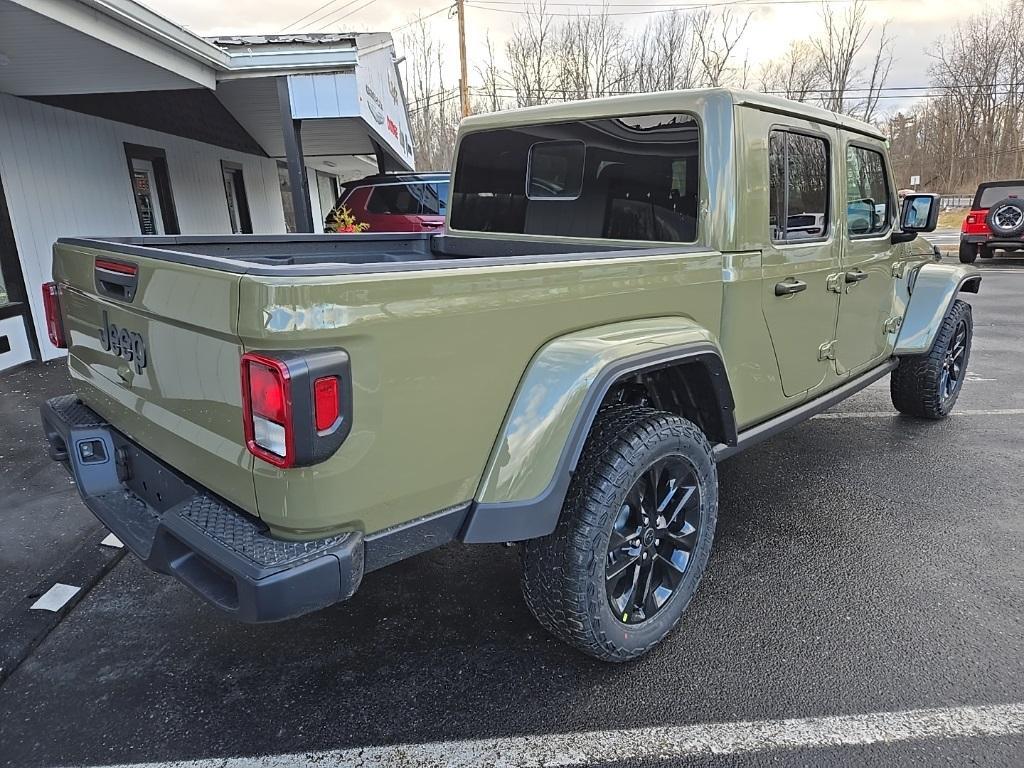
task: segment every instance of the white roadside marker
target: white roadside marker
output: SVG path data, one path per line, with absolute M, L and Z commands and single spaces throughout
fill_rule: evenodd
M 122 548 L 123 544 L 119 538 L 112 533 L 109 533 L 100 543 L 101 545 L 109 547 L 118 548 Z
M 332 767 L 361 768 L 401 766 L 405 768 L 543 768 L 680 759 L 689 756 L 713 756 L 811 748 L 826 748 L 938 739 L 1015 736 L 1024 733 L 1024 704 L 999 705 L 886 712 L 827 717 L 599 731 L 344 749 L 257 757 L 231 758 L 223 757 L 130 765 L 130 768 L 268 768 Z
M 49 590 L 41 596 L 30 606 L 30 610 L 44 610 L 56 612 L 63 608 L 71 598 L 80 591 L 80 587 L 59 583 L 55 583 Z
M 812 419 L 853 419 L 898 417 L 898 412 L 894 410 L 884 411 L 847 412 L 829 412 L 816 415 Z M 1015 416 L 1024 415 L 1024 409 L 1001 409 L 977 410 L 957 410 L 952 412 L 951 417 L 966 416 Z

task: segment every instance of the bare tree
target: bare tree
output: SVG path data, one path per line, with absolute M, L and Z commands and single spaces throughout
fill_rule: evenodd
M 693 40 L 694 28 L 691 14 L 676 11 L 656 17 L 647 23 L 640 33 L 627 42 L 621 67 L 623 88 L 630 91 L 643 92 L 691 88 L 697 86 L 699 78 L 698 63 L 699 51 Z
M 870 77 L 866 84 L 867 91 L 863 102 L 858 111 L 858 116 L 868 122 L 874 121 L 882 91 L 887 81 L 893 65 L 893 39 L 889 32 L 889 24 L 887 20 L 881 28 L 879 35 L 879 41 L 873 60 Z
M 446 87 L 444 78 L 443 53 L 421 12 L 415 19 L 402 39 L 407 63 L 405 80 L 409 111 L 410 128 L 418 168 L 424 170 L 450 168 L 452 150 L 459 120 L 457 98 L 459 89 Z
M 932 98 L 922 101 L 909 111 L 895 115 L 888 122 L 895 172 L 899 178 L 920 174 L 924 187 L 946 192 L 971 192 L 980 181 L 1004 178 L 1024 178 L 1024 0 L 1011 0 L 999 12 L 983 11 L 955 25 L 932 49 L 929 73 L 933 87 Z
M 553 18 L 547 11 L 546 0 L 537 0 L 535 4 L 527 7 L 523 21 L 514 26 L 510 39 L 506 42 L 505 51 L 509 67 L 508 79 L 514 84 L 516 105 L 520 107 L 546 103 L 557 89 L 557 70 L 552 50 L 554 45 Z
M 768 62 L 761 66 L 758 77 L 760 89 L 765 92 L 780 95 L 792 100 L 804 102 L 817 95 L 823 81 L 817 48 L 807 41 L 793 41 L 780 58 Z
M 703 85 L 717 87 L 727 84 L 731 76 L 730 61 L 750 22 L 751 14 L 741 17 L 730 8 L 715 12 L 712 8 L 707 7 L 693 13 L 694 39 L 700 50 L 699 61 L 702 72 Z
M 475 112 L 495 112 L 503 108 L 504 100 L 500 93 L 503 89 L 504 82 L 501 70 L 497 62 L 495 49 L 489 33 L 485 37 L 486 58 L 483 64 L 475 68 L 482 83 L 480 94 L 482 98 L 477 100 Z
M 824 86 L 821 102 L 825 108 L 837 112 L 846 112 L 847 92 L 852 86 L 855 74 L 854 61 L 867 39 L 866 4 L 863 0 L 855 0 L 840 14 L 828 3 L 823 0 L 820 13 L 824 26 L 824 33 L 815 39 L 814 44 L 818 51 Z

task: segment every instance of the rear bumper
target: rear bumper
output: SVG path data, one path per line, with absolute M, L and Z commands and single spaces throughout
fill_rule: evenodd
M 207 492 L 132 442 L 71 395 L 48 400 L 41 408 L 43 426 L 52 458 L 65 464 L 73 476 L 86 507 L 151 569 L 176 577 L 225 614 L 245 622 L 276 621 L 298 616 L 349 598 L 359 586 L 364 568 L 363 536 L 356 531 L 318 540 L 297 542 L 271 538 L 262 522 Z
M 961 234 L 960 240 L 961 244 L 982 245 L 995 249 L 1014 250 L 1024 249 L 1024 239 L 1003 239 L 997 238 L 991 235 L 967 235 Z

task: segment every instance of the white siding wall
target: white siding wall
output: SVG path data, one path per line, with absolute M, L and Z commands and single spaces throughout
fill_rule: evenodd
M 43 105 L 0 93 L 0 168 L 40 346 L 46 360 L 62 354 L 48 343 L 39 285 L 50 279 L 53 242 L 59 237 L 100 235 L 127 236 L 140 234 L 124 148 L 126 142 L 164 149 L 181 234 L 230 233 L 230 227 L 220 163 L 221 159 L 241 163 L 254 233 L 284 233 L 285 224 L 276 164 L 272 159 L 246 154 L 163 133 Z

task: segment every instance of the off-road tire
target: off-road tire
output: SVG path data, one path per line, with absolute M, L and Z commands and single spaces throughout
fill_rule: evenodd
M 961 263 L 970 264 L 975 262 L 979 254 L 979 248 L 977 244 L 961 242 L 959 246 L 959 259 Z
M 979 256 L 983 259 L 992 259 L 996 253 L 995 249 L 989 247 L 981 246 L 979 250 Z
M 933 420 L 944 419 L 949 415 L 960 393 L 969 360 L 973 330 L 973 321 L 971 305 L 958 299 L 944 318 L 931 351 L 924 355 L 903 357 L 891 376 L 890 385 L 892 403 L 897 410 L 907 415 Z M 966 323 L 966 349 L 963 357 L 959 382 L 954 392 L 948 397 L 943 396 L 940 384 L 944 362 L 954 340 L 954 336 L 962 320 Z
M 625 405 L 603 409 L 595 420 L 581 456 L 555 531 L 546 537 L 527 541 L 523 549 L 522 587 L 526 603 L 540 624 L 561 640 L 591 656 L 604 661 L 623 662 L 640 657 L 660 642 L 677 624 L 693 596 L 709 560 L 718 507 L 717 474 L 711 446 L 700 428 L 686 419 L 642 406 Z M 638 477 L 662 456 L 680 456 L 691 465 L 697 479 L 701 510 L 696 544 L 682 581 L 667 602 L 646 621 L 626 625 L 612 611 L 605 588 L 607 553 L 612 528 L 624 499 Z

